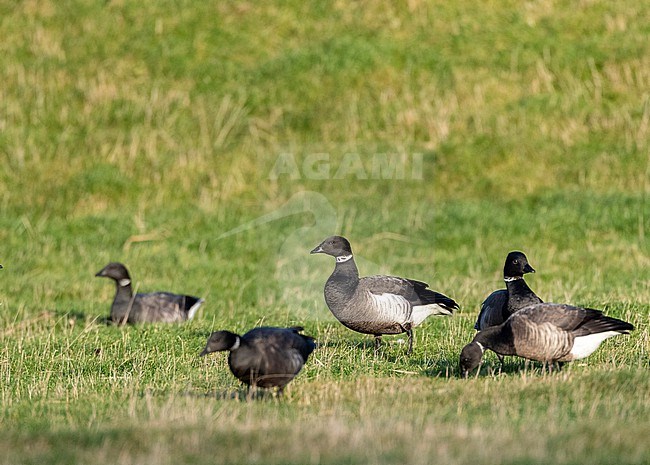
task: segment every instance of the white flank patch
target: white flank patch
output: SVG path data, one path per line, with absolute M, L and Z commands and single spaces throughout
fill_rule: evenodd
M 433 315 L 450 315 L 453 313 L 448 310 L 444 308 L 437 304 L 429 304 L 427 305 L 413 306 L 412 318 L 412 322 L 413 326 L 417 326 L 425 320 L 428 316 Z
M 199 299 L 188 311 L 188 320 L 191 320 L 194 316 L 199 307 L 203 304 L 204 300 L 205 299 Z
M 615 331 L 608 331 L 606 332 L 592 334 L 575 338 L 573 346 L 570 353 L 574 360 L 581 359 L 587 357 L 593 353 L 605 339 L 618 335 L 623 333 Z
M 378 320 L 382 320 L 393 321 L 399 323 L 407 323 L 410 306 L 409 302 L 402 296 L 394 294 L 386 293 L 379 295 L 370 292 L 369 294 L 372 300 L 373 304 L 379 315 Z
M 123 287 L 128 286 L 131 282 L 131 280 L 126 278 L 124 278 L 119 280 L 119 285 Z

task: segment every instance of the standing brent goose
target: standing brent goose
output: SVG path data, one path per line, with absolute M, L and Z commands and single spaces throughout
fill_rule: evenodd
M 489 349 L 501 355 L 514 355 L 528 359 L 544 362 L 550 367 L 557 362 L 565 362 L 585 358 L 594 352 L 605 339 L 621 334 L 626 334 L 635 328 L 630 323 L 614 318 L 605 316 L 600 310 L 576 307 L 565 304 L 541 303 L 529 306 L 513 314 L 503 323 L 478 332 L 470 343 L 463 348 L 460 357 L 460 366 L 463 376 L 467 377 L 468 373 L 480 364 L 485 349 Z
M 125 266 L 121 263 L 113 262 L 106 266 L 94 276 L 99 277 L 107 277 L 113 279 L 116 283 L 116 293 L 111 308 L 111 320 L 117 324 L 155 322 L 165 322 L 170 323 L 187 321 L 191 319 L 204 300 L 197 297 L 186 295 L 179 295 L 167 292 L 157 292 L 145 294 L 140 293 L 133 295 L 130 276 Z
M 479 331 L 490 327 L 499 325 L 515 312 L 527 306 L 544 302 L 528 287 L 524 279 L 524 274 L 536 272 L 530 265 L 525 254 L 518 251 L 508 253 L 504 266 L 504 280 L 506 284 L 506 289 L 500 289 L 493 292 L 482 302 L 480 312 L 474 328 Z
M 380 275 L 360 278 L 349 241 L 342 236 L 333 236 L 326 239 L 318 246 L 312 250 L 310 254 L 323 253 L 335 257 L 336 261 L 335 269 L 325 284 L 324 293 L 326 303 L 333 314 L 341 323 L 350 329 L 361 333 L 375 335 L 375 350 L 379 348 L 382 335 L 406 333 L 408 337 L 408 354 L 412 353 L 413 339 L 412 329 L 421 323 L 430 315 L 451 315 L 455 309 L 459 308 L 457 303 L 449 297 L 429 289 L 427 283 L 398 277 Z
M 228 362 L 231 371 L 235 377 L 249 386 L 265 388 L 277 387 L 280 394 L 284 387 L 298 374 L 316 346 L 314 338 L 298 333 L 304 329 L 300 327 L 287 328 L 267 327 L 258 327 L 241 336 L 225 330 L 214 332 L 209 336 L 205 349 L 199 354 L 203 356 L 218 351 L 229 351 Z

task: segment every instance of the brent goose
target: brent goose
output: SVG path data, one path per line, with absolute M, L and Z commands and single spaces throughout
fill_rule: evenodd
M 513 313 L 527 306 L 543 302 L 528 286 L 524 279 L 524 274 L 535 272 L 524 253 L 517 251 L 508 253 L 504 266 L 504 279 L 507 289 L 500 289 L 493 292 L 482 302 L 480 312 L 474 328 L 480 331 L 492 326 L 496 326 L 502 323 Z
M 191 319 L 204 300 L 197 297 L 186 295 L 179 295 L 167 292 L 159 292 L 144 294 L 140 293 L 133 295 L 130 276 L 125 266 L 121 263 L 113 262 L 106 266 L 94 276 L 99 277 L 107 277 L 113 279 L 116 283 L 116 293 L 111 308 L 111 320 L 118 324 L 152 322 L 165 322 L 169 323 L 186 321 Z
M 457 303 L 449 297 L 429 289 L 427 283 L 398 277 L 380 275 L 360 278 L 349 241 L 342 236 L 333 236 L 326 239 L 318 246 L 312 250 L 310 254 L 323 253 L 335 257 L 336 261 L 335 269 L 325 284 L 324 293 L 326 303 L 333 314 L 341 323 L 350 329 L 361 333 L 375 335 L 375 350 L 379 347 L 382 335 L 406 333 L 408 337 L 408 354 L 412 353 L 413 339 L 412 329 L 431 315 L 451 315 L 455 309 L 459 308 Z
M 251 330 L 242 336 L 224 330 L 211 333 L 205 348 L 200 354 L 201 356 L 218 351 L 229 351 L 228 362 L 231 371 L 235 377 L 249 386 L 265 388 L 277 387 L 280 394 L 284 387 L 298 374 L 316 346 L 314 338 L 298 333 L 304 329 L 300 327 L 287 328 L 267 327 L 260 327 Z
M 512 315 L 503 323 L 478 332 L 470 343 L 463 348 L 460 357 L 460 366 L 462 374 L 466 377 L 470 371 L 480 364 L 485 349 L 489 349 L 501 355 L 512 355 L 543 362 L 550 367 L 557 362 L 565 362 L 585 358 L 595 351 L 605 339 L 621 334 L 625 334 L 634 329 L 633 325 L 621 320 L 603 315 L 602 311 L 571 306 L 566 304 L 540 303 L 521 309 Z

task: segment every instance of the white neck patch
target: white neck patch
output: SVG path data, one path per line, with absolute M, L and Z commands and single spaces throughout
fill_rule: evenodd
M 120 279 L 118 282 L 121 287 L 125 287 L 131 284 L 131 280 L 127 278 L 122 278 L 124 279 Z
M 512 282 L 518 280 L 523 279 L 523 277 L 504 277 L 504 282 Z
M 485 350 L 485 349 L 483 345 L 480 342 L 476 341 L 475 341 L 476 343 L 480 348 L 482 352 L 483 354 Z
M 236 339 L 235 343 L 231 346 L 229 350 L 235 350 L 239 348 L 240 344 L 240 337 L 236 337 Z
M 348 261 L 353 258 L 353 255 L 351 254 L 349 255 L 336 257 L 336 262 L 338 263 L 342 263 Z

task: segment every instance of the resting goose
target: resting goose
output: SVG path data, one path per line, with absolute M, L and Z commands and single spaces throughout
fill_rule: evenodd
M 200 298 L 187 295 L 179 295 L 167 292 L 157 292 L 145 294 L 140 293 L 133 295 L 130 276 L 125 266 L 117 261 L 106 266 L 94 276 L 99 277 L 106 277 L 114 280 L 116 284 L 116 293 L 111 308 L 110 316 L 112 321 L 118 324 L 137 323 L 164 322 L 168 323 L 181 322 L 192 319 L 195 313 L 204 301 Z
M 360 278 L 349 241 L 342 236 L 333 236 L 326 239 L 318 246 L 312 250 L 310 254 L 323 253 L 335 257 L 336 261 L 335 269 L 325 284 L 324 293 L 326 303 L 333 314 L 341 323 L 350 329 L 361 333 L 375 335 L 375 350 L 379 347 L 382 335 L 406 333 L 408 337 L 408 354 L 412 353 L 413 339 L 412 329 L 420 324 L 430 315 L 451 315 L 455 309 L 459 308 L 457 303 L 449 297 L 429 289 L 426 283 L 405 278 L 380 275 Z
M 614 318 L 606 316 L 599 310 L 571 306 L 565 304 L 541 303 L 526 307 L 513 314 L 503 323 L 478 332 L 470 343 L 463 348 L 460 357 L 460 366 L 463 376 L 467 376 L 469 372 L 480 364 L 484 351 L 489 349 L 501 355 L 514 355 L 528 359 L 544 362 L 550 366 L 557 362 L 565 362 L 585 358 L 594 352 L 605 339 L 621 334 L 626 334 L 635 328 L 630 323 Z
M 199 355 L 203 356 L 218 351 L 229 351 L 228 362 L 231 371 L 235 377 L 249 386 L 265 388 L 277 387 L 280 394 L 284 388 L 299 372 L 316 346 L 313 338 L 299 333 L 304 328 L 298 327 L 288 328 L 266 327 L 260 327 L 251 330 L 242 336 L 225 330 L 213 332 L 209 338 L 205 348 Z
M 513 313 L 529 305 L 542 303 L 541 299 L 529 288 L 524 279 L 524 273 L 535 273 L 524 252 L 514 251 L 508 254 L 504 266 L 504 279 L 507 289 L 500 289 L 493 292 L 482 303 L 480 312 L 474 327 L 479 331 L 502 323 Z

